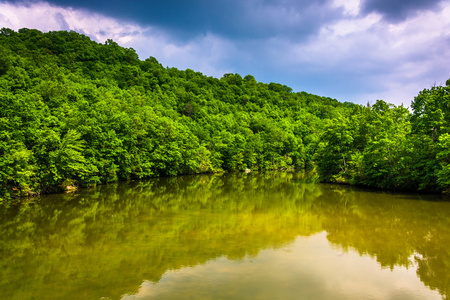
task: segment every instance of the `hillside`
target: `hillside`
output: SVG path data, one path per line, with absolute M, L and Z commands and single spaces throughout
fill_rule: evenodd
M 127 49 L 110 40 L 101 45 L 78 33 L 62 31 L 45 33 L 31 29 L 12 30 L 3 28 L 0 33 L 0 197 L 5 203 L 15 197 L 29 194 L 55 192 L 71 186 L 86 186 L 121 180 L 210 172 L 304 168 L 316 168 L 323 180 L 354 183 L 381 188 L 438 192 L 447 190 L 450 185 L 450 90 L 449 86 L 425 90 L 412 102 L 413 113 L 378 100 L 372 108 L 296 91 L 282 84 L 257 82 L 252 75 L 226 74 L 220 79 L 209 77 L 195 71 L 164 67 L 153 56 L 141 61 L 133 49 Z

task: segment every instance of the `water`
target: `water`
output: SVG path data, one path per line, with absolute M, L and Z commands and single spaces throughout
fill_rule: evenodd
M 41 197 L 36 202 L 0 210 L 0 299 L 291 299 L 447 299 L 450 295 L 450 202 L 441 201 L 440 197 L 398 194 L 360 190 L 350 187 L 315 183 L 302 174 L 282 173 L 256 174 L 238 174 L 190 176 L 107 185 L 70 194 Z

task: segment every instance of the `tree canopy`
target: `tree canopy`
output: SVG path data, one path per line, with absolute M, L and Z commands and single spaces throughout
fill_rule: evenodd
M 252 75 L 226 74 L 221 78 L 210 77 L 190 69 L 184 70 L 162 66 L 154 56 L 141 61 L 133 48 L 123 48 L 110 39 L 101 44 L 73 31 L 52 31 L 47 33 L 24 28 L 17 32 L 3 27 L 0 31 L 0 198 L 4 201 L 23 195 L 58 191 L 68 186 L 86 186 L 121 180 L 227 171 L 315 168 L 323 180 L 347 182 L 382 188 L 437 192 L 448 191 L 450 184 L 450 103 L 450 86 L 437 86 L 420 93 L 412 103 L 412 111 L 380 101 L 368 107 L 302 92 L 294 92 L 290 87 L 277 83 L 260 83 Z

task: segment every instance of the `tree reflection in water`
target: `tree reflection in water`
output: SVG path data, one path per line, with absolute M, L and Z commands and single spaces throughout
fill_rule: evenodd
M 382 269 L 417 268 L 417 277 L 428 287 L 439 292 L 446 299 L 450 294 L 450 249 L 450 203 L 435 201 L 436 197 L 394 194 L 366 191 L 343 186 L 317 184 L 309 177 L 301 173 L 274 173 L 263 174 L 233 174 L 190 176 L 106 185 L 72 194 L 54 195 L 40 198 L 34 203 L 25 204 L 3 211 L 1 215 L 0 240 L 0 297 L 6 299 L 60 298 L 69 299 L 99 299 L 106 296 L 112 299 L 120 299 L 124 294 L 133 295 L 142 290 L 141 282 L 158 283 L 164 275 L 186 267 L 195 267 L 213 261 L 231 260 L 231 264 L 258 257 L 268 251 L 296 244 L 298 237 L 312 237 L 324 231 L 331 246 L 344 253 L 356 253 L 376 259 Z

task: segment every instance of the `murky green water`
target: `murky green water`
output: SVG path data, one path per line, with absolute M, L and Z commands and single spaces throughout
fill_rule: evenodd
M 179 177 L 109 185 L 72 194 L 41 197 L 40 205 L 30 204 L 0 212 L 0 299 L 441 299 L 450 297 L 450 203 L 441 201 L 437 196 L 420 196 L 364 191 L 342 186 L 314 184 L 299 174 L 270 173 L 266 174 Z

